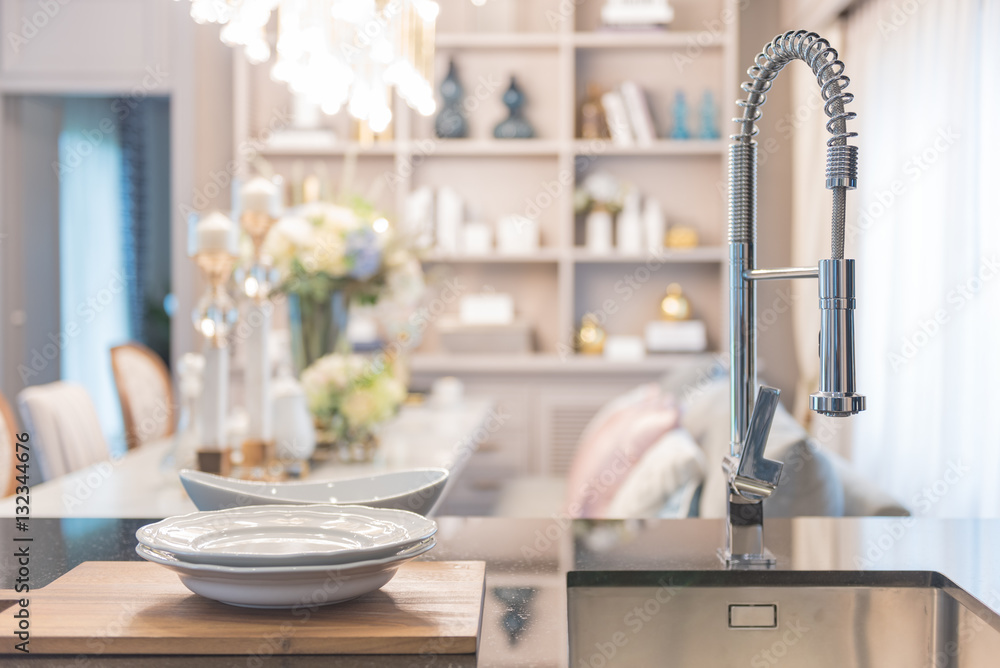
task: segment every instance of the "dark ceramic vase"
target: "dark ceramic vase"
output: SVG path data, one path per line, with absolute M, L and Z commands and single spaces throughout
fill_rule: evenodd
M 525 139 L 534 137 L 534 130 L 528 121 L 523 118 L 522 111 L 525 101 L 524 94 L 517 85 L 516 80 L 512 75 L 509 86 L 502 99 L 509 112 L 508 118 L 497 125 L 494 130 L 494 137 L 498 139 Z
M 447 75 L 442 82 L 439 89 L 444 103 L 443 107 L 435 119 L 435 135 L 440 138 L 465 138 L 468 134 L 468 125 L 462 106 L 464 90 L 457 74 L 457 70 L 453 59 L 449 64 Z

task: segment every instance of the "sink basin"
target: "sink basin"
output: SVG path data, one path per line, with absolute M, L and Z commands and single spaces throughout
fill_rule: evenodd
M 905 667 L 910 668 L 985 668 L 1000 665 L 1000 617 L 940 573 L 923 571 L 571 571 L 567 578 L 570 654 L 572 668 L 609 668 L 614 666 L 733 667 L 765 668 L 778 665 L 841 668 Z

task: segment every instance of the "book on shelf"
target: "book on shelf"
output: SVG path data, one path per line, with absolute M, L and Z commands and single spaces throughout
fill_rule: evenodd
M 636 140 L 639 145 L 650 145 L 656 138 L 656 132 L 651 113 L 648 99 L 644 90 L 633 81 L 628 80 L 621 83 L 620 90 L 630 124 Z
M 618 91 L 610 91 L 603 94 L 601 100 L 605 112 L 608 128 L 611 135 L 612 143 L 617 146 L 632 146 L 635 142 L 632 129 L 623 97 Z

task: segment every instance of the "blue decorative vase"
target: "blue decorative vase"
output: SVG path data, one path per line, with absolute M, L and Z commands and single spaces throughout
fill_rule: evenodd
M 678 91 L 675 96 L 675 101 L 673 111 L 673 130 L 671 135 L 671 139 L 682 140 L 690 139 L 690 132 L 688 128 L 688 106 L 683 92 Z
M 468 124 L 462 106 L 462 102 L 464 94 L 464 89 L 458 77 L 455 64 L 452 59 L 449 63 L 447 75 L 442 82 L 439 89 L 444 103 L 442 109 L 435 119 L 435 135 L 440 138 L 465 138 L 468 134 Z
M 517 85 L 515 79 L 512 75 L 509 87 L 503 96 L 502 100 L 509 112 L 508 118 L 497 125 L 494 130 L 494 137 L 498 139 L 525 139 L 534 137 L 534 131 L 531 125 L 522 117 L 522 109 L 525 102 L 524 94 Z

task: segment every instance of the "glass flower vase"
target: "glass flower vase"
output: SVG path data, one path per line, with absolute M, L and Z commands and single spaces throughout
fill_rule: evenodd
M 319 358 L 332 353 L 342 345 L 346 345 L 346 333 L 348 317 L 348 302 L 343 292 L 339 290 L 323 297 L 318 297 L 306 294 L 289 294 L 289 312 L 292 354 L 295 371 L 297 376 Z

